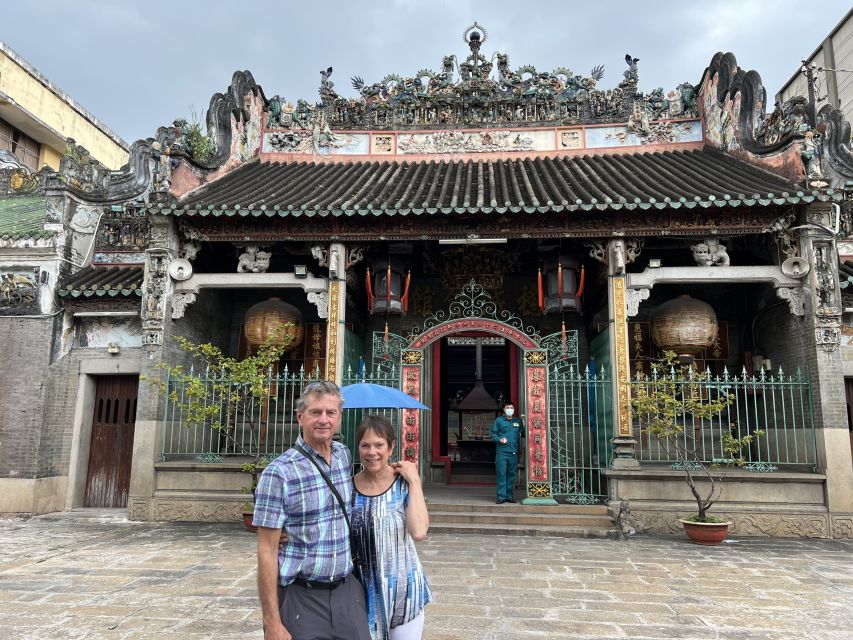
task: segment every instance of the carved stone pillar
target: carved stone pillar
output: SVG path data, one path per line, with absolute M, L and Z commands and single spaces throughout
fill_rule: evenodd
M 329 248 L 328 256 L 329 280 L 328 311 L 327 340 L 327 363 L 326 378 L 340 385 L 343 377 L 344 363 L 346 291 L 346 282 L 344 258 L 346 254 L 344 243 L 332 243 Z
M 851 463 L 851 448 L 848 430 L 844 383 L 844 372 L 840 343 L 842 305 L 838 277 L 838 256 L 832 231 L 833 204 L 815 202 L 807 211 L 807 224 L 802 232 L 803 254 L 811 263 L 805 298 L 805 319 L 809 326 L 806 331 L 815 338 L 807 343 L 812 353 L 803 353 L 803 359 L 812 370 L 818 470 L 826 475 L 826 500 L 830 513 L 853 513 L 853 467 Z
M 170 260 L 177 255 L 177 239 L 172 219 L 162 216 L 151 216 L 150 222 L 141 311 L 143 330 L 143 341 L 149 353 L 149 358 L 142 358 L 140 370 L 142 376 L 153 380 L 165 375 L 158 365 L 164 353 L 163 344 L 169 339 L 171 324 L 170 318 L 172 283 L 167 271 Z M 154 518 L 155 464 L 160 454 L 163 400 L 154 384 L 141 380 L 139 387 L 132 459 L 132 469 L 128 499 L 128 518 L 132 520 L 150 520 Z
M 614 456 L 611 467 L 623 469 L 639 469 L 639 463 L 636 459 L 634 449 L 636 442 L 633 436 L 632 420 L 630 402 L 630 373 L 627 307 L 626 296 L 626 242 L 622 239 L 608 241 L 607 251 L 609 320 L 611 326 L 610 345 L 613 379 L 613 407 L 614 423 L 616 427 L 613 440 Z

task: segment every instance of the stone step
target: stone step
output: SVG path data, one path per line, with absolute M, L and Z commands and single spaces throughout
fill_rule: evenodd
M 439 512 L 459 512 L 468 513 L 472 511 L 481 512 L 515 513 L 558 514 L 608 516 L 608 508 L 604 505 L 572 505 L 568 504 L 544 505 L 504 504 L 500 505 L 496 504 L 478 503 L 474 504 L 468 503 L 452 503 L 444 501 L 430 500 L 427 509 Z
M 519 512 L 512 511 L 507 504 L 508 509 L 506 513 L 483 511 L 471 511 L 467 512 L 430 510 L 430 522 L 437 524 L 477 524 L 487 527 L 500 527 L 504 525 L 524 525 L 536 528 L 569 527 L 603 528 L 608 530 L 612 525 L 612 520 L 608 515 L 558 514 Z
M 579 538 L 603 538 L 610 537 L 609 531 L 611 527 L 561 526 L 533 526 L 522 524 L 485 525 L 478 523 L 440 523 L 435 525 L 431 524 L 428 532 L 433 533 L 485 535 L 492 536 L 500 535 L 515 536 L 548 537 Z
M 486 484 L 494 486 L 496 483 L 496 479 L 494 474 L 490 475 L 482 474 L 454 474 L 451 477 L 451 484 L 480 484 L 484 485 Z

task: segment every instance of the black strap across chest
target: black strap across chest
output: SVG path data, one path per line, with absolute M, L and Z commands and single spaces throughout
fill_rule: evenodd
M 320 466 L 315 457 L 310 454 L 305 448 L 298 444 L 293 447 L 309 460 L 316 468 L 327 484 L 330 490 L 337 500 L 342 511 L 348 527 L 351 530 L 350 520 L 346 510 L 344 502 L 340 494 L 334 485 L 331 479 L 324 469 Z

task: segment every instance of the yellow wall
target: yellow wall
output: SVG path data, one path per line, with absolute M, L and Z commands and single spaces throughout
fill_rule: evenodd
M 59 170 L 59 165 L 64 152 L 65 151 L 59 151 L 42 143 L 40 151 L 38 167 L 40 168 L 46 165 L 55 170 Z
M 111 169 L 117 169 L 127 162 L 129 153 L 59 95 L 47 87 L 16 61 L 0 49 L 0 92 L 4 93 L 14 100 L 20 107 L 57 132 L 64 138 L 70 137 L 89 151 L 92 156 Z M 43 141 L 39 140 L 43 145 L 39 160 L 41 165 L 46 164 L 54 169 L 59 169 L 59 160 L 65 152 L 64 148 L 51 148 L 45 149 Z

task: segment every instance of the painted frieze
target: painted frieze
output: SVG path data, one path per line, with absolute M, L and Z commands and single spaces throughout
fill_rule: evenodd
M 139 317 L 119 317 L 115 318 L 107 317 L 81 317 L 77 329 L 77 346 L 83 348 L 106 348 L 115 346 L 124 347 L 142 347 L 142 326 Z
M 35 273 L 32 269 L 21 269 L 0 273 L 0 312 L 4 315 L 25 315 L 39 313 L 39 307 L 38 268 Z

